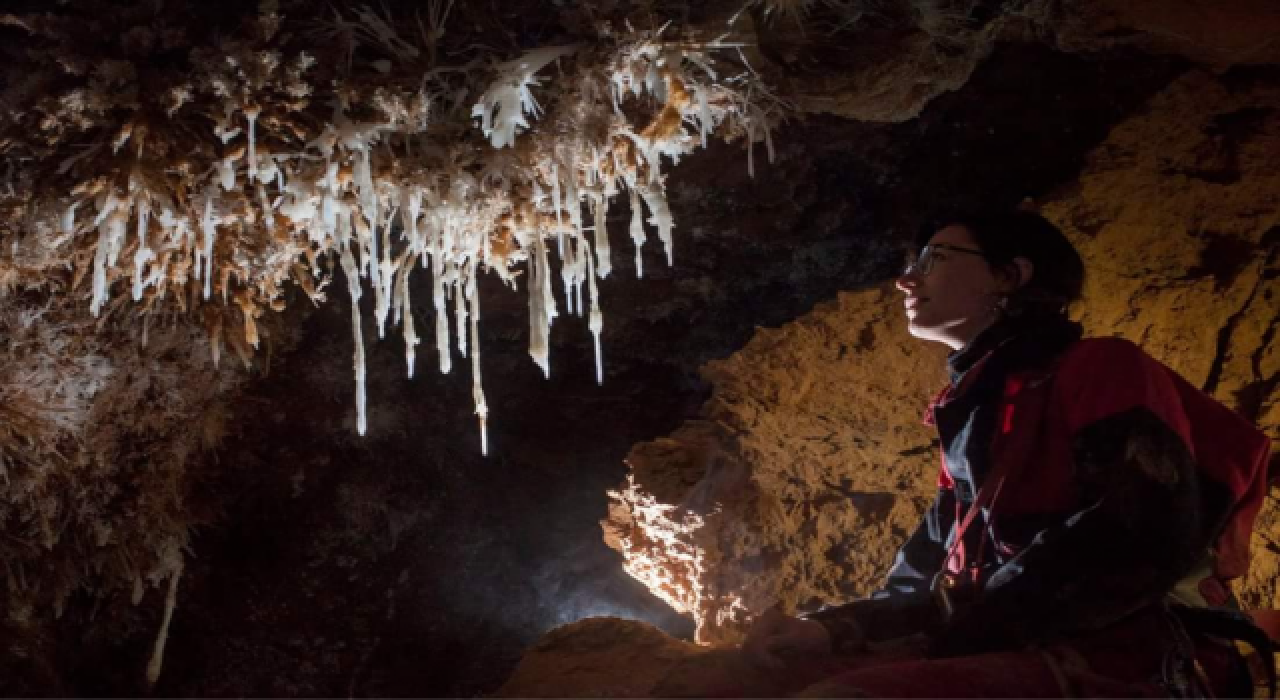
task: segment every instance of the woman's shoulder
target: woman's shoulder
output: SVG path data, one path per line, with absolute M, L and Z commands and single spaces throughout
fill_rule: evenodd
M 1132 370 L 1142 367 L 1163 367 L 1162 363 L 1153 358 L 1134 342 L 1120 337 L 1088 337 L 1073 343 L 1063 354 L 1061 364 L 1063 370 L 1085 369 L 1105 373 L 1112 371 Z
M 1077 353 L 1133 354 L 1148 357 L 1141 347 L 1129 339 L 1117 336 L 1103 336 L 1099 337 L 1085 337 L 1073 344 L 1070 350 Z
M 1144 406 L 1173 424 L 1183 425 L 1176 417 L 1181 411 L 1179 382 L 1172 370 L 1148 354 L 1131 340 L 1115 337 L 1081 339 L 1065 352 L 1056 374 L 1055 394 L 1070 407 L 1079 424 L 1083 425 L 1101 417 Z

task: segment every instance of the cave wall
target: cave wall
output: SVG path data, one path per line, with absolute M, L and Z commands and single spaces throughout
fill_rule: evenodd
M 942 378 L 942 352 L 911 342 L 890 288 L 845 293 L 780 329 L 761 329 L 742 351 L 704 367 L 704 376 L 715 388 L 698 421 L 688 422 L 670 436 L 637 445 L 626 458 L 631 468 L 626 487 L 615 495 L 610 519 L 604 523 L 607 542 L 623 551 L 630 572 L 679 610 L 691 613 L 699 624 L 697 640 L 705 644 L 735 640 L 750 617 L 781 599 L 791 609 L 808 602 L 860 596 L 877 585 L 899 542 L 909 532 L 934 491 L 930 473 L 937 468 L 929 432 L 910 411 L 923 405 Z
M 839 292 L 891 276 L 924 202 L 1012 201 L 1042 194 L 1081 173 L 1088 151 L 1192 60 L 1226 64 L 1270 61 L 1276 6 L 1263 0 L 1205 4 L 1196 12 L 1167 12 L 1164 3 L 1089 2 L 1066 16 L 992 13 L 992 2 L 897 2 L 857 17 L 809 16 L 823 32 L 756 15 L 739 25 L 751 61 L 797 112 L 775 135 L 778 159 L 767 166 L 757 143 L 754 180 L 740 146 L 719 144 L 682 162 L 669 179 L 677 228 L 674 269 L 651 247 L 645 251 L 645 280 L 611 278 L 605 285 L 605 388 L 593 386 L 589 336 L 581 325 L 558 323 L 552 337 L 555 372 L 547 383 L 525 358 L 525 299 L 484 282 L 486 373 L 491 378 L 493 459 L 480 459 L 468 389 L 457 375 L 404 381 L 401 348 L 370 343 L 370 436 L 356 438 L 351 401 L 349 307 L 341 295 L 314 314 L 303 294 L 291 294 L 287 314 L 260 318 L 264 342 L 251 373 L 236 365 L 252 353 L 241 341 L 215 366 L 206 332 L 215 323 L 169 311 L 136 318 L 125 299 L 95 322 L 64 260 L 41 259 L 31 236 L 0 248 L 1 334 L 10 350 L 0 383 L 0 429 L 18 428 L 7 449 L 46 429 L 53 437 L 5 483 L 3 558 L 7 565 L 0 659 L 0 691 L 16 694 L 137 694 L 164 614 L 165 587 L 180 580 L 160 694 L 460 695 L 489 691 L 542 631 L 587 615 L 623 613 L 683 636 L 690 626 L 620 570 L 621 556 L 601 543 L 594 523 L 607 516 L 615 546 L 644 522 L 657 533 L 697 490 L 689 522 L 672 531 L 700 561 L 691 573 L 673 568 L 674 599 L 693 576 L 701 587 L 695 608 L 724 616 L 706 634 L 725 640 L 770 586 L 795 589 L 794 604 L 866 590 L 911 519 L 932 461 L 912 415 L 889 421 L 887 407 L 917 403 L 934 363 L 917 347 L 919 373 L 900 385 L 875 369 L 894 320 L 892 294 Z M 1217 346 L 1236 353 L 1208 365 L 1205 379 L 1262 415 L 1273 415 L 1274 366 L 1265 286 L 1245 290 L 1255 264 L 1236 261 L 1257 236 L 1241 221 L 1216 221 L 1205 247 L 1157 278 L 1174 296 L 1124 287 L 1176 318 L 1186 306 L 1177 275 L 1221 277 L 1229 300 L 1212 312 L 1228 319 Z M 535 45 L 592 38 L 599 22 L 621 26 L 633 3 L 531 3 L 459 6 L 449 40 L 501 36 L 506 56 Z M 1231 181 L 1242 152 L 1250 179 L 1262 174 L 1254 98 L 1240 98 L 1203 154 L 1145 165 L 1151 173 L 1181 167 L 1191 179 Z M 836 368 L 882 388 L 870 401 L 831 400 L 827 414 L 808 409 L 836 375 Z M 741 2 L 645 5 L 694 25 L 719 25 Z M 197 35 L 234 28 L 258 3 L 239 2 L 199 8 Z M 707 505 L 740 497 L 756 518 L 786 521 L 783 534 L 763 537 Z M 758 325 L 778 326 L 833 298 L 798 323 L 761 334 L 759 359 L 781 377 L 750 379 L 751 356 L 737 355 Z M 773 442 L 787 428 L 759 391 L 790 401 L 803 419 L 802 446 Z M 1246 73 L 1185 88 L 1236 101 Z M 593 628 L 578 646 L 645 634 L 626 624 Z M 635 449 L 636 490 L 629 492 L 621 462 L 631 445 L 675 430 L 674 437 Z M 826 495 L 799 478 L 826 476 L 836 449 L 857 473 L 834 472 Z M 795 556 L 754 556 L 764 541 L 796 546 Z M 31 84 L 17 60 L 6 66 L 19 99 Z M 127 49 L 148 33 L 95 32 Z M 151 7 L 99 18 L 151 23 Z M 634 507 L 647 489 L 663 493 L 646 515 Z M 20 36 L 21 21 L 2 15 L 5 38 Z M 303 2 L 281 2 L 284 14 L 306 16 Z M 745 554 L 743 571 L 722 565 L 733 552 Z M 541 659 L 561 673 L 554 642 Z M 848 545 L 855 564 L 828 565 Z M 607 514 L 604 491 L 626 493 Z M 861 427 L 862 436 L 839 433 L 841 420 Z M 664 640 L 669 660 L 690 650 Z M 1100 190 L 1126 185 L 1099 173 Z M 711 381 L 722 387 L 701 412 Z M 111 375 L 95 385 L 90 365 Z M 828 549 L 807 553 L 810 537 Z M 69 361 L 50 373 L 49 357 Z M 3 224 L 22 219 L 6 207 Z
M 1275 337 L 1280 318 L 1280 80 L 1273 69 L 1231 71 L 1219 79 L 1196 70 L 1174 82 L 1152 101 L 1147 111 L 1117 127 L 1092 156 L 1077 183 L 1045 205 L 1045 214 L 1062 225 L 1077 244 L 1090 271 L 1082 320 L 1092 333 L 1126 336 L 1261 428 L 1280 446 L 1280 344 Z M 1252 548 L 1256 563 L 1238 590 L 1246 607 L 1277 608 L 1278 536 L 1276 491 L 1261 515 Z M 1280 462 L 1280 451 L 1273 449 L 1272 474 Z
M 221 497 L 210 492 L 203 467 L 229 428 L 234 401 L 250 377 L 232 362 L 215 363 L 202 327 L 187 317 L 115 319 L 109 325 L 91 317 L 79 300 L 11 293 L 0 308 L 0 559 L 3 563 L 0 623 L 0 694 L 65 696 L 75 689 L 68 681 L 85 659 L 67 652 L 84 646 L 107 650 L 126 639 L 139 649 L 130 667 L 139 682 L 162 619 L 166 590 L 183 576 L 186 556 L 199 529 L 218 521 Z M 57 289 L 59 279 L 44 282 Z
M 638 445 L 630 452 L 628 481 L 617 492 L 604 528 L 606 541 L 623 552 L 633 575 L 698 622 L 698 642 L 735 642 L 752 616 L 778 600 L 791 610 L 863 596 L 874 588 L 932 492 L 937 455 L 919 418 L 927 396 L 942 383 L 942 352 L 907 338 L 897 294 L 887 286 L 839 295 L 793 323 L 760 331 L 739 353 L 703 368 L 714 392 L 699 415 L 669 436 Z M 1195 69 L 1173 81 L 1093 150 L 1077 180 L 1043 198 L 1042 212 L 1063 227 L 1083 254 L 1089 277 L 1080 316 L 1090 334 L 1128 337 L 1280 440 L 1280 345 L 1278 341 L 1280 177 L 1274 162 L 1280 150 L 1280 81 L 1276 71 L 1241 69 L 1219 76 Z M 1276 605 L 1277 503 L 1273 492 L 1262 515 L 1254 545 L 1255 567 L 1238 589 L 1246 606 Z

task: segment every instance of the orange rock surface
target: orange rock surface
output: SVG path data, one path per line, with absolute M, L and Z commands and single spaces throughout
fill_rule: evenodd
M 552 631 L 526 654 L 506 684 L 495 693 L 495 697 L 641 697 L 649 695 L 654 687 L 676 663 L 701 653 L 696 646 L 672 638 L 644 623 L 616 618 L 603 617 L 584 620 Z

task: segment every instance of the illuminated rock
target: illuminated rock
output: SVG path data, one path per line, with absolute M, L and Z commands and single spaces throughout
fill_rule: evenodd
M 895 292 L 886 287 L 849 293 L 778 329 L 762 329 L 741 352 L 704 368 L 704 376 L 717 387 L 700 420 L 687 424 L 672 436 L 636 446 L 627 460 L 632 469 L 627 486 L 615 493 L 605 540 L 623 553 L 630 572 L 679 610 L 693 614 L 699 643 L 736 642 L 749 616 L 780 600 L 788 609 L 818 600 L 850 598 L 869 593 L 887 569 L 899 540 L 909 531 L 932 493 L 936 459 L 930 447 L 932 435 L 919 421 L 928 398 L 941 380 L 943 352 L 909 339 Z

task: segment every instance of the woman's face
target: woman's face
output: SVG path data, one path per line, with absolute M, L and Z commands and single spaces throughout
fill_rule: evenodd
M 997 319 L 997 301 L 1009 291 L 1010 284 L 995 272 L 966 228 L 955 225 L 942 228 L 933 236 L 917 261 L 897 281 L 897 286 L 905 295 L 904 303 L 911 336 L 943 343 L 954 349 L 961 348 Z

